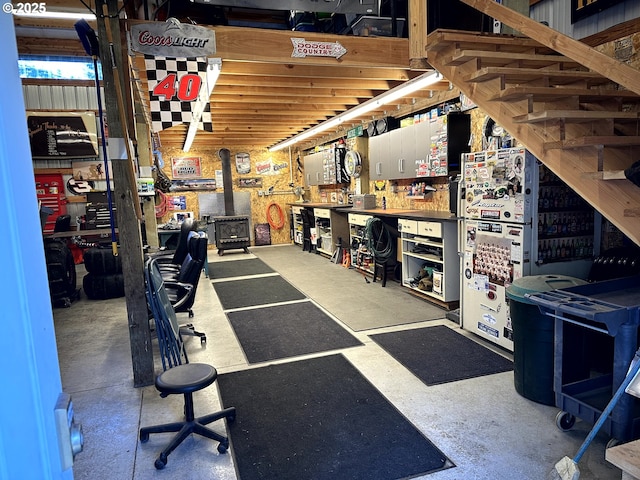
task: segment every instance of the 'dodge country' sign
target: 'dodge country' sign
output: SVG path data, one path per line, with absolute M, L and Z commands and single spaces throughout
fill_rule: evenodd
M 333 57 L 338 59 L 348 51 L 338 42 L 329 42 L 309 41 L 302 38 L 291 38 L 291 42 L 293 43 L 293 51 L 291 56 L 294 58 L 303 58 L 308 56 L 327 57 Z

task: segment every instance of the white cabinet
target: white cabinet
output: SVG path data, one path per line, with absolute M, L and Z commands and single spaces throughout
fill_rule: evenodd
M 314 153 L 304 157 L 304 170 L 305 186 L 314 186 L 324 183 L 324 172 L 323 157 L 322 153 Z
M 447 176 L 450 169 L 454 171 L 460 169 L 460 157 L 462 153 L 469 151 L 470 125 L 470 116 L 465 113 L 452 113 L 369 138 L 369 168 L 371 180 L 396 179 L 409 179 L 413 178 Z
M 369 176 L 371 181 L 388 179 L 390 174 L 389 167 L 390 145 L 390 135 L 386 133 L 369 138 Z
M 320 253 L 332 256 L 338 244 L 342 242 L 346 242 L 349 234 L 347 226 L 347 216 L 339 213 L 332 209 L 326 208 L 313 208 L 317 238 L 316 249 Z
M 374 260 L 372 255 L 368 250 L 366 246 L 365 229 L 367 222 L 373 216 L 363 214 L 349 213 L 348 216 L 351 262 L 354 268 L 373 274 L 374 266 Z
M 409 126 L 391 131 L 389 134 L 390 139 L 390 150 L 389 161 L 390 179 L 416 178 L 416 151 L 415 126 Z
M 301 214 L 303 207 L 299 206 L 292 206 L 291 208 L 293 241 L 295 244 L 302 245 L 303 243 L 303 223 Z
M 401 233 L 402 251 L 402 282 L 404 286 L 435 300 L 439 304 L 452 304 L 459 301 L 459 274 L 460 270 L 457 249 L 457 223 L 452 221 L 433 221 L 404 219 L 400 218 L 398 222 L 398 229 Z

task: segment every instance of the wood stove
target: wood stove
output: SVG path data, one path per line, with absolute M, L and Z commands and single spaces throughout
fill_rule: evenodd
M 215 240 L 219 255 L 223 255 L 225 250 L 230 249 L 243 249 L 245 253 L 249 253 L 248 248 L 250 245 L 250 237 L 249 216 L 235 215 L 231 166 L 231 155 L 229 149 L 223 148 L 217 153 L 221 160 L 223 181 L 225 210 L 225 216 L 218 216 L 212 217 L 215 231 Z
M 224 255 L 224 250 L 231 249 L 243 249 L 245 253 L 249 253 L 248 248 L 250 244 L 249 217 L 245 216 L 217 216 L 212 218 L 215 230 L 215 242 L 219 255 Z

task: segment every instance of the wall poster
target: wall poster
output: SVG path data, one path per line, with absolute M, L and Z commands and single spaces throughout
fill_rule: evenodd
M 89 158 L 98 156 L 98 146 L 96 118 L 95 113 L 91 112 L 27 112 L 28 131 L 30 142 L 32 158 L 41 158 L 63 157 L 70 158 Z
M 187 179 L 202 178 L 201 157 L 182 157 L 180 158 L 171 158 L 172 175 L 173 179 Z

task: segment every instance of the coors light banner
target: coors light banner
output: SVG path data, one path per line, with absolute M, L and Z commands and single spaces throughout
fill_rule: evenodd
M 214 30 L 190 24 L 182 24 L 175 19 L 171 19 L 166 22 L 159 22 L 135 24 L 131 28 L 131 50 L 141 53 L 166 57 L 183 58 L 205 57 L 215 54 L 216 48 Z

